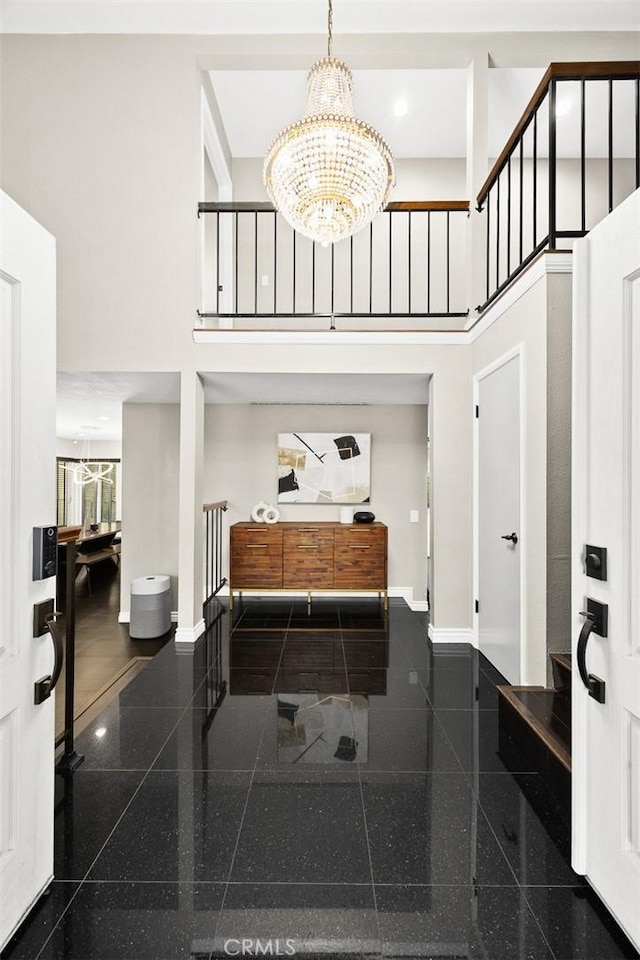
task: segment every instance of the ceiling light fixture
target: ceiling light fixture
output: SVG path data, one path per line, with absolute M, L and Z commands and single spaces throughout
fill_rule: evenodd
M 268 195 L 277 209 L 294 230 L 324 245 L 346 238 L 363 229 L 386 204 L 395 180 L 393 157 L 389 147 L 381 135 L 368 124 L 356 118 L 353 107 L 353 81 L 351 71 L 345 63 L 332 57 L 332 0 L 328 0 L 328 56 L 313 63 L 307 78 L 307 103 L 304 117 L 280 131 L 273 140 L 265 156 L 263 176 Z

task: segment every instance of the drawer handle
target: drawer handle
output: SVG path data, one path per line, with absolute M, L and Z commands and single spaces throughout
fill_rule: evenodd
M 256 544 L 246 544 L 247 548 L 251 549 L 260 548 L 267 548 L 268 544 L 264 543 L 260 543 Z
M 297 529 L 298 531 L 302 531 L 309 532 L 309 531 L 316 532 L 318 528 L 314 527 L 298 527 Z
M 299 544 L 297 549 L 319 549 L 319 545 L 307 545 Z
M 353 543 L 349 546 L 353 549 L 370 549 L 372 545 L 368 544 L 357 544 Z

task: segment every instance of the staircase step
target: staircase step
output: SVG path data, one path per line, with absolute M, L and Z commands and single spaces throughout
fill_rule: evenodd
M 571 705 L 567 692 L 540 687 L 498 686 L 499 700 L 499 715 L 500 749 L 507 764 L 514 744 L 519 752 L 525 756 L 532 769 L 543 776 L 566 810 L 570 812 L 571 794 Z
M 572 666 L 570 653 L 552 653 L 550 656 L 552 667 L 554 686 L 556 690 L 571 691 Z

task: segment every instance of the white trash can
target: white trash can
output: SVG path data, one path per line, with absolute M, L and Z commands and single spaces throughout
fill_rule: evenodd
M 165 575 L 156 575 L 133 579 L 131 583 L 130 618 L 130 624 L 129 633 L 132 638 L 143 639 L 160 637 L 169 631 L 171 624 L 170 576 Z

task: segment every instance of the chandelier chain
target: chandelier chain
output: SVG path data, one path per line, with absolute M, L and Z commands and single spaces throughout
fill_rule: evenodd
M 328 53 L 328 57 L 331 58 L 332 54 L 333 26 L 333 5 L 332 0 L 328 0 L 328 42 L 327 47 Z

